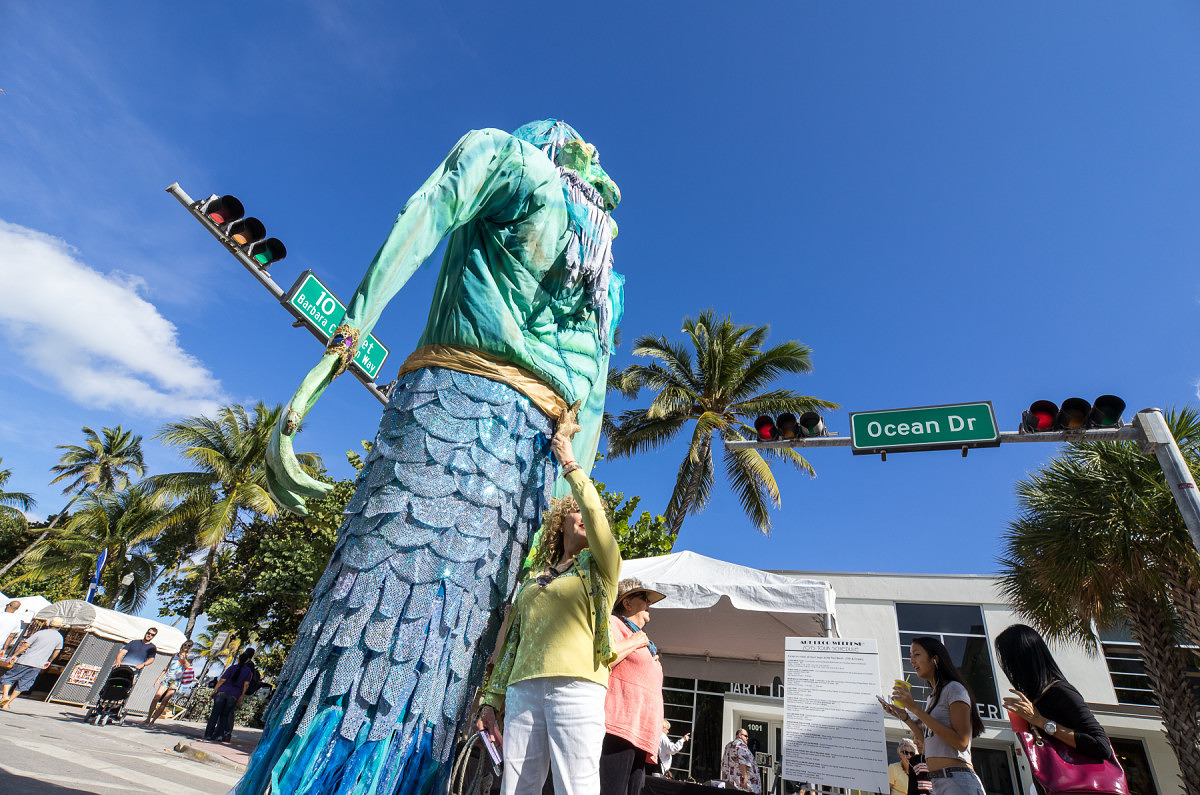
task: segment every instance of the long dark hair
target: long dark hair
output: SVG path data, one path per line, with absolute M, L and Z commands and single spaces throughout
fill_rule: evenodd
M 930 658 L 934 665 L 934 696 L 926 710 L 931 712 L 938 702 L 944 686 L 950 682 L 957 682 L 965 688 L 969 699 L 971 730 L 971 737 L 977 737 L 985 730 L 982 721 L 978 714 L 973 692 L 951 660 L 949 652 L 941 641 L 932 637 L 924 636 L 913 639 L 912 643 L 921 647 Z
M 1031 627 L 1023 624 L 1014 624 L 1003 631 L 996 637 L 994 644 L 1001 668 L 1013 687 L 1035 702 L 1050 685 L 1057 681 L 1066 682 L 1066 678 L 1057 664 L 1041 635 Z
M 252 669 L 251 659 L 255 656 L 255 649 L 252 647 L 245 650 L 239 655 L 236 667 L 231 667 L 229 678 L 234 681 L 246 665 L 251 664 Z

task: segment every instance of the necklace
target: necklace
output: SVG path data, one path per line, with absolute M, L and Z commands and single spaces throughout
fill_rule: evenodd
M 550 566 L 548 571 L 543 573 L 536 578 L 537 584 L 543 589 L 547 587 L 557 578 L 569 570 L 574 565 L 575 561 L 573 556 L 565 567 L 560 570 L 554 566 Z

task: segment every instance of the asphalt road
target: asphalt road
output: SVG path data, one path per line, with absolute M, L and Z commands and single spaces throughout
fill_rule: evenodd
M 173 750 L 176 744 L 189 739 L 173 732 L 141 729 L 134 726 L 93 726 L 82 722 L 82 712 L 66 706 L 18 699 L 9 711 L 0 711 L 0 793 L 28 793 L 35 795 L 54 793 L 168 793 L 186 795 L 197 793 L 225 793 L 239 780 L 239 770 L 228 766 L 194 761 Z

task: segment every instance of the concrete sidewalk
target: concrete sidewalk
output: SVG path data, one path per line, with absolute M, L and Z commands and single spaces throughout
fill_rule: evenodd
M 161 718 L 151 727 L 145 728 L 138 725 L 143 716 L 129 715 L 124 726 L 110 725 L 94 727 L 95 731 L 118 736 L 124 741 L 131 742 L 154 749 L 171 750 L 195 760 L 243 770 L 261 737 L 261 730 L 235 726 L 232 740 L 229 744 L 207 742 L 202 739 L 206 727 L 205 723 Z M 61 720 L 77 719 L 81 724 L 87 708 L 29 699 L 21 697 L 11 703 L 11 712 L 49 717 Z

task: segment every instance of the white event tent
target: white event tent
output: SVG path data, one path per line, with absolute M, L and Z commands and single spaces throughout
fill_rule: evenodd
M 647 586 L 667 596 L 653 607 L 647 631 L 659 650 L 666 676 L 769 685 L 775 677 L 784 678 L 785 637 L 819 637 L 836 635 L 835 592 L 828 582 L 769 573 L 686 551 L 624 562 L 621 577 L 637 577 Z
M 66 627 L 81 629 L 100 638 L 121 643 L 142 638 L 148 629 L 152 627 L 158 630 L 153 642 L 160 651 L 172 654 L 178 651 L 185 639 L 184 633 L 177 628 L 151 620 L 100 607 L 82 600 L 64 600 L 44 607 L 37 614 L 37 619 L 48 620 L 56 616 L 63 618 Z

